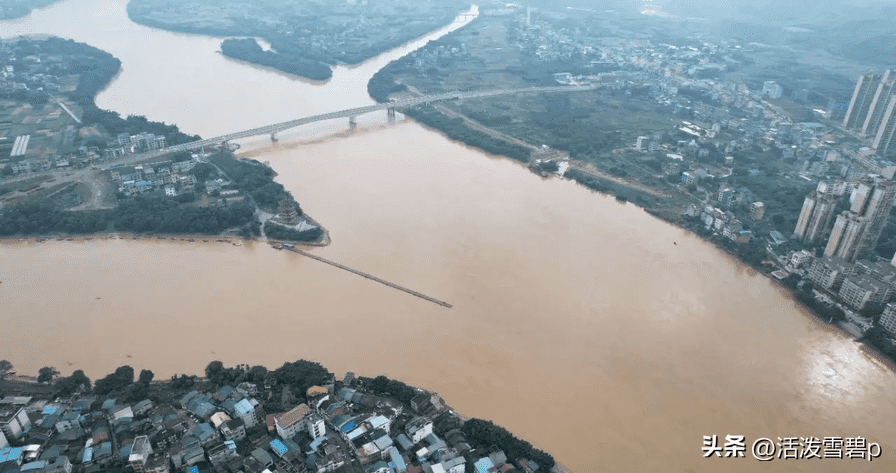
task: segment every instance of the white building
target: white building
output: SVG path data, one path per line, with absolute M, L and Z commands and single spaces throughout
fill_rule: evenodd
M 279 436 L 284 439 L 289 439 L 293 437 L 303 430 L 307 431 L 312 438 L 316 439 L 325 435 L 325 425 L 323 420 L 314 415 L 308 405 L 303 403 L 294 408 L 286 413 L 275 416 L 275 427 Z
M 263 418 L 261 405 L 259 404 L 257 400 L 250 398 L 245 398 L 234 405 L 234 414 L 243 421 L 245 428 L 249 429 L 261 422 Z
M 790 263 L 794 268 L 799 268 L 813 259 L 812 253 L 806 250 L 803 250 L 796 252 L 792 255 Z
M 7 438 L 14 439 L 18 439 L 31 426 L 31 422 L 24 407 L 15 405 L 0 405 L 0 430 L 4 433 Z
M 645 145 L 648 141 L 650 139 L 646 136 L 638 136 L 636 142 L 635 149 L 639 151 L 644 151 L 645 147 Z
M 892 303 L 887 304 L 879 321 L 880 325 L 884 328 L 891 334 L 896 336 L 896 304 Z
M 423 417 L 416 417 L 406 424 L 406 434 L 411 440 L 412 444 L 419 442 L 432 433 L 433 425 L 432 421 Z

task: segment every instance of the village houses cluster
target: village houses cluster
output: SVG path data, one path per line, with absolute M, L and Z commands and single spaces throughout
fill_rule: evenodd
M 421 391 L 408 404 L 369 393 L 349 372 L 341 385 L 333 382 L 309 388 L 305 401 L 283 412 L 268 413 L 260 400 L 278 395 L 287 404 L 296 400 L 286 387 L 281 393 L 246 382 L 206 392 L 192 391 L 171 404 L 157 405 L 148 399 L 133 403 L 123 403 L 114 398 L 90 395 L 51 400 L 36 400 L 29 397 L 6 397 L 0 401 L 0 473 L 89 473 L 131 470 L 135 473 L 349 473 L 466 473 L 468 463 L 476 473 L 530 473 L 543 471 L 533 462 L 521 459 L 512 465 L 501 450 L 475 455 L 458 427 L 437 436 L 433 421 L 442 414 L 456 416 L 436 394 Z

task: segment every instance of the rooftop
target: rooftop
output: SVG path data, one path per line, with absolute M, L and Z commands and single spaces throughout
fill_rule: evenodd
M 281 427 L 288 427 L 304 419 L 311 412 L 309 406 L 303 403 L 297 406 L 291 410 L 283 414 L 276 416 L 276 420 Z

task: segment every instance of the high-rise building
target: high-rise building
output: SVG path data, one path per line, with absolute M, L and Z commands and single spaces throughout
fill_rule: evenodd
M 889 70 L 882 74 L 874 72 L 868 72 L 862 75 L 858 78 L 845 116 L 842 125 L 847 128 L 862 130 L 864 128 L 867 132 L 866 121 L 870 122 L 869 118 L 872 117 L 879 101 L 884 92 L 885 85 L 890 79 L 890 71 Z M 888 94 L 884 100 L 888 100 Z
M 842 123 L 844 127 L 856 130 L 859 134 L 872 140 L 872 148 L 879 156 L 886 156 L 896 151 L 896 146 L 891 147 L 896 129 L 894 113 L 896 113 L 896 73 L 886 69 L 883 74 L 871 72 L 861 75 L 858 79 L 844 119 Z
M 844 211 L 837 217 L 824 252 L 825 256 L 838 256 L 849 262 L 854 262 L 858 257 L 857 249 L 860 238 L 866 223 L 866 219 L 851 211 Z
M 886 225 L 887 220 L 896 198 L 896 182 L 884 180 L 882 180 L 877 183 L 869 199 L 863 215 L 867 220 L 867 224 L 864 229 L 857 250 L 857 254 L 860 255 L 873 251 L 877 244 L 882 231 Z
M 885 109 L 872 144 L 872 149 L 881 156 L 888 156 L 892 154 L 896 154 L 896 142 L 894 142 L 894 135 L 896 135 L 896 94 L 890 96 L 890 99 Z
M 833 216 L 836 205 L 836 201 L 833 195 L 825 193 L 812 192 L 805 198 L 803 206 L 794 232 L 794 236 L 807 244 L 813 243 L 819 239 L 829 226 Z
M 885 225 L 896 196 L 896 182 L 885 180 L 876 176 L 864 179 L 856 186 L 850 197 L 850 210 L 842 213 L 838 216 L 825 250 L 827 256 L 837 255 L 848 261 L 853 262 L 859 257 L 874 250 Z
M 857 184 L 851 193 L 850 198 L 850 211 L 856 214 L 862 214 L 868 201 L 868 198 L 874 187 L 874 180 L 866 178 Z

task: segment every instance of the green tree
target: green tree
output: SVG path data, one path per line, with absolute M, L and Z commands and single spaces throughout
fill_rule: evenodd
M 139 378 L 139 382 L 144 385 L 149 385 L 154 377 L 154 373 L 150 370 L 143 369 L 140 373 Z
M 257 365 L 249 369 L 247 373 L 247 377 L 248 381 L 258 384 L 263 382 L 268 373 L 267 367 Z
M 205 370 L 205 374 L 207 379 L 216 383 L 217 383 L 222 379 L 224 372 L 225 368 L 222 362 L 217 360 L 209 363 Z
M 82 370 L 76 370 L 71 376 L 59 378 L 54 383 L 58 391 L 58 396 L 69 396 L 81 389 L 89 390 L 91 385 L 90 380 L 84 373 Z
M 121 390 L 134 382 L 134 371 L 132 367 L 126 365 L 118 368 L 112 373 L 103 378 L 96 381 L 95 388 L 96 394 L 105 395 L 113 391 Z
M 37 383 L 50 383 L 53 379 L 55 377 L 59 375 L 59 372 L 53 367 L 42 367 L 39 371 L 37 379 Z

